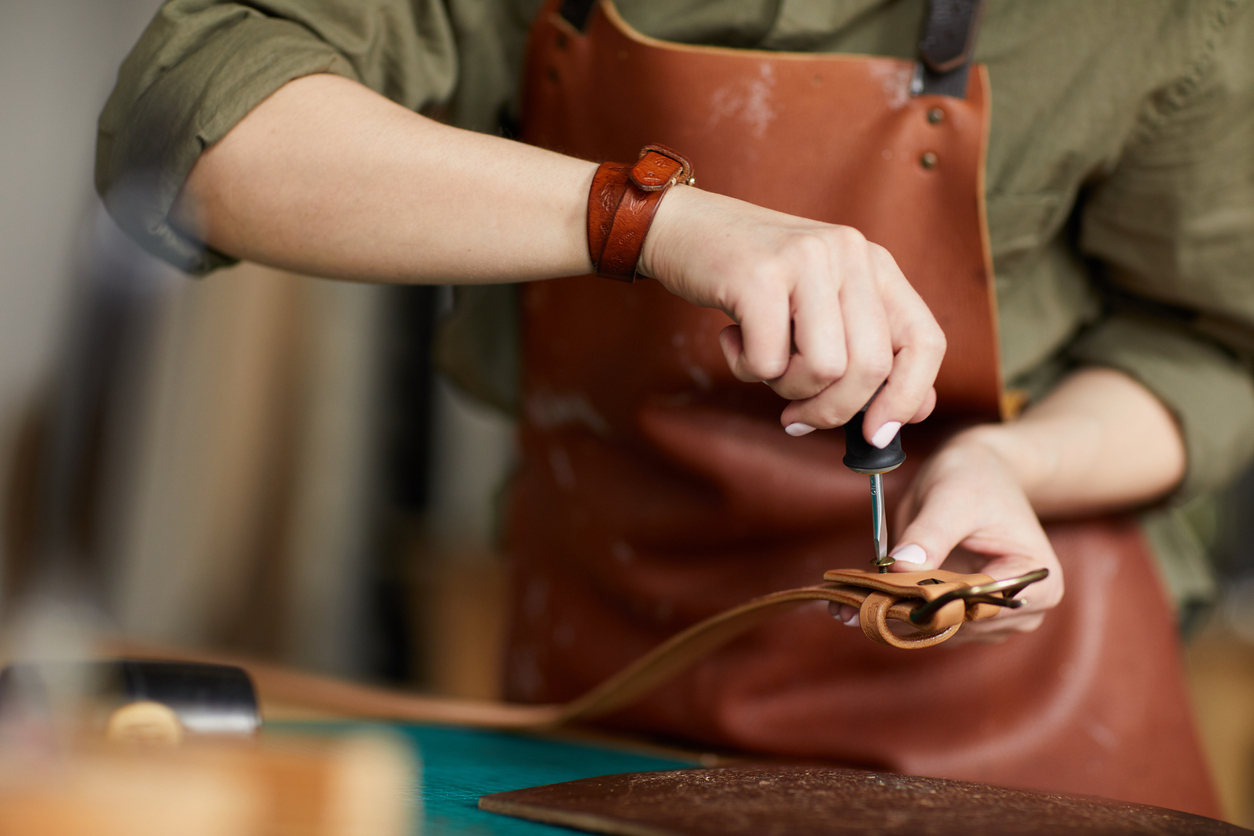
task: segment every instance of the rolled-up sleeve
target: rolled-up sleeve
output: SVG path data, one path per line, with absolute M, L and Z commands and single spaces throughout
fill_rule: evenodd
M 95 184 L 111 213 L 123 228 L 151 252 L 189 273 L 201 274 L 232 261 L 180 233 L 168 223 L 170 210 L 201 152 L 221 138 L 263 100 L 291 80 L 311 74 L 332 73 L 353 79 L 417 112 L 441 106 L 451 99 L 458 73 L 454 27 L 444 3 L 403 0 L 272 0 L 268 2 L 213 2 L 209 0 L 171 0 L 162 7 L 120 69 L 117 84 L 99 120 Z
M 1224 30 L 1205 32 L 1188 76 L 1160 91 L 1147 103 L 1142 132 L 1125 153 L 1115 171 L 1093 187 L 1080 217 L 1080 249 L 1100 262 L 1111 292 L 1110 311 L 1069 348 L 1075 362 L 1119 368 L 1151 390 L 1175 414 L 1187 446 L 1188 470 L 1178 495 L 1183 498 L 1224 486 L 1248 464 L 1254 452 L 1254 198 L 1254 16 L 1246 10 L 1226 20 Z

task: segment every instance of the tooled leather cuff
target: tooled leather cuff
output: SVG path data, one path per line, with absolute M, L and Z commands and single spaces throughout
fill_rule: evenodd
M 597 276 L 628 282 L 634 281 L 643 244 L 663 195 L 670 187 L 679 183 L 696 185 L 691 164 L 683 155 L 663 145 L 650 143 L 641 150 L 638 161 L 632 166 L 620 163 L 603 163 L 595 174 L 590 192 L 587 217 L 589 253 Z

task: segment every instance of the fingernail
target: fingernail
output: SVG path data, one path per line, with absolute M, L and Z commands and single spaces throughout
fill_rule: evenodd
M 797 437 L 806 435 L 814 431 L 816 428 L 807 424 L 798 422 L 794 422 L 785 427 L 785 432 L 792 436 Z
M 856 627 L 860 626 L 860 621 L 859 614 L 856 613 L 850 617 L 849 620 L 842 622 L 847 626 L 852 627 Z
M 917 545 L 913 544 L 907 544 L 892 552 L 891 555 L 896 561 L 906 563 L 920 565 L 925 563 L 927 559 L 927 555 L 924 549 Z
M 892 441 L 902 426 L 901 422 L 893 421 L 889 421 L 882 425 L 872 436 L 871 442 L 876 448 L 883 449 Z

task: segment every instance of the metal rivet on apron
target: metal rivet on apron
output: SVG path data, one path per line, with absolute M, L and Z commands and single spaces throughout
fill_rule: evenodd
M 932 169 L 936 167 L 939 161 L 938 156 L 933 152 L 929 151 L 923 153 L 920 158 L 920 163 L 924 169 Z
M 945 117 L 944 111 L 938 107 L 934 107 L 929 110 L 927 114 L 928 123 L 935 125 L 941 123 Z

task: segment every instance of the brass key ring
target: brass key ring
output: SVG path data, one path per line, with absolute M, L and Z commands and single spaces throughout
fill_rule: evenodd
M 1042 568 L 1017 577 L 984 584 L 962 587 L 946 593 L 924 604 L 910 614 L 909 620 L 916 625 L 928 623 L 934 614 L 947 604 L 956 600 L 962 600 L 966 603 L 984 603 L 1009 608 L 1019 608 L 1024 601 L 1016 600 L 1015 596 L 1028 586 L 1044 579 L 1049 576 L 1049 569 Z

